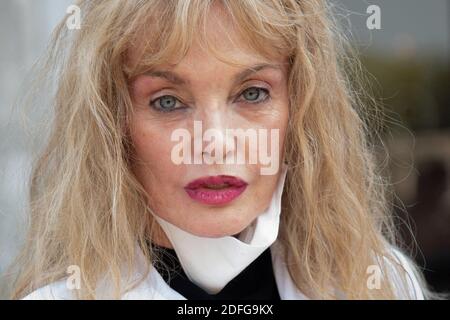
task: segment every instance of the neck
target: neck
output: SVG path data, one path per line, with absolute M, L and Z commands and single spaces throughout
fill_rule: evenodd
M 154 231 L 151 238 L 153 243 L 161 247 L 172 249 L 174 249 L 173 246 L 165 233 L 157 221 L 154 221 Z

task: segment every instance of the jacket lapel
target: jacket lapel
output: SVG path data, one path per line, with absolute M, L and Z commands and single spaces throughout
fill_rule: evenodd
M 289 273 L 284 257 L 281 243 L 277 240 L 270 248 L 271 249 L 272 261 L 274 272 L 274 274 L 278 289 L 281 300 L 309 300 L 295 285 Z

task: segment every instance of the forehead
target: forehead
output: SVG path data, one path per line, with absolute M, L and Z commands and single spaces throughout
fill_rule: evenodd
M 252 52 L 245 48 L 216 47 L 220 51 L 218 55 L 209 49 L 203 49 L 198 45 L 194 44 L 188 51 L 186 55 L 180 59 L 176 60 L 170 60 L 166 63 L 151 69 L 160 70 L 171 70 L 176 69 L 180 71 L 193 72 L 235 72 L 245 70 L 247 74 L 255 71 L 266 70 L 283 70 L 287 63 L 286 57 L 274 56 L 263 56 L 257 52 Z
M 287 61 L 286 57 L 275 52 L 271 52 L 269 43 L 263 46 L 264 54 L 256 50 L 250 45 L 248 40 L 244 40 L 240 31 L 232 21 L 228 12 L 215 2 L 205 20 L 205 27 L 202 32 L 194 32 L 193 37 L 188 48 L 181 55 L 180 51 L 173 47 L 163 59 L 160 64 L 153 60 L 153 64 L 144 62 L 153 59 L 146 59 L 156 52 L 150 52 L 146 53 L 144 48 L 140 53 L 138 48 L 130 48 L 129 53 L 129 61 L 134 65 L 140 66 L 140 69 L 146 69 L 169 70 L 175 68 L 187 71 L 192 70 L 210 70 L 216 68 L 222 68 L 228 65 L 232 68 L 244 69 L 259 64 L 271 64 L 285 66 Z M 138 43 L 145 44 L 149 44 L 154 38 L 153 32 L 144 32 L 139 35 Z
M 197 45 L 195 45 L 190 48 L 185 56 L 177 60 L 170 60 L 166 63 L 157 64 L 149 66 L 142 72 L 138 74 L 163 79 L 171 83 L 182 86 L 191 86 L 193 81 L 200 82 L 200 79 L 214 79 L 218 81 L 230 81 L 234 84 L 242 82 L 248 77 L 257 72 L 271 76 L 278 80 L 282 79 L 287 74 L 288 68 L 287 58 L 283 57 L 264 57 L 256 52 L 250 52 L 246 49 L 236 48 L 222 51 L 219 58 L 208 49 L 204 50 Z M 221 60 L 222 57 L 225 61 Z

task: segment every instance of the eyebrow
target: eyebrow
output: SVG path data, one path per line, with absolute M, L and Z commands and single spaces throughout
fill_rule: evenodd
M 242 71 L 236 74 L 233 78 L 233 83 L 235 84 L 242 81 L 247 77 L 261 70 L 269 68 L 278 70 L 282 70 L 281 66 L 280 64 L 260 63 L 249 67 Z M 175 73 L 171 71 L 153 70 L 154 71 L 149 71 L 144 74 L 151 77 L 157 77 L 162 78 L 174 84 L 179 85 L 186 85 L 190 83 L 189 81 L 184 79 Z

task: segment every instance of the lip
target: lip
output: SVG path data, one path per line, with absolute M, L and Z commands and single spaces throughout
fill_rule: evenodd
M 217 176 L 210 176 L 204 177 L 194 180 L 187 184 L 184 188 L 188 195 L 194 200 L 204 204 L 215 205 L 227 204 L 235 199 L 244 192 L 248 184 L 243 180 L 237 177 L 226 175 L 219 175 Z

